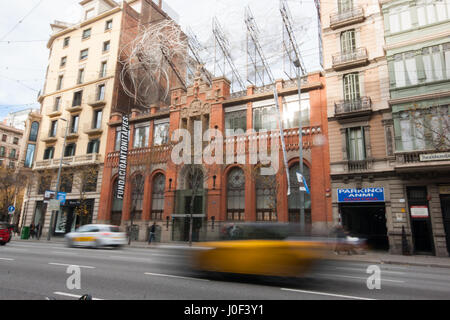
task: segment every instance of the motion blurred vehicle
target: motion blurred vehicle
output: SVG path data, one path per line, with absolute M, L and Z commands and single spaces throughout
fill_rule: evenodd
M 65 235 L 66 241 L 68 247 L 92 247 L 96 248 L 109 246 L 118 248 L 126 244 L 127 242 L 126 234 L 120 230 L 119 226 L 97 224 L 83 225 L 74 232 L 69 233 Z
M 205 250 L 195 250 L 192 254 L 192 268 L 203 273 L 216 273 L 284 277 L 300 277 L 312 269 L 314 265 L 324 258 L 330 247 L 327 237 L 315 236 L 314 237 L 299 233 L 300 226 L 295 224 L 269 223 L 246 223 L 226 225 L 220 230 L 220 238 L 215 241 L 206 242 L 197 244 L 197 248 Z
M 1 222 L 0 223 L 0 245 L 6 245 L 6 243 L 10 242 L 10 241 L 12 237 L 12 228 L 9 224 Z

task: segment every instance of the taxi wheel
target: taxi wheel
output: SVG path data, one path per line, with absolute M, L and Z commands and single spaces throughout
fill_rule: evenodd
M 71 239 L 67 239 L 66 243 L 67 245 L 67 247 L 72 248 L 74 247 L 73 241 Z
M 99 239 L 96 239 L 95 242 L 95 248 L 97 248 L 97 249 L 102 247 L 101 242 Z

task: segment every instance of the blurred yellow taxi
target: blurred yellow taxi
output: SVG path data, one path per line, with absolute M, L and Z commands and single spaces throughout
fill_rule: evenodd
M 226 226 L 222 229 L 220 240 L 200 243 L 196 246 L 205 250 L 196 250 L 193 254 L 193 268 L 198 271 L 254 275 L 290 277 L 295 277 L 303 275 L 312 268 L 315 263 L 324 258 L 329 247 L 326 239 L 317 237 L 309 237 L 298 235 L 299 225 L 283 224 L 271 224 L 253 223 L 251 224 L 234 224 Z

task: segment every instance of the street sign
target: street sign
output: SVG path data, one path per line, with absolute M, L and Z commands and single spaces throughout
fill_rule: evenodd
M 61 205 L 65 205 L 66 201 L 66 199 L 67 193 L 63 192 L 58 192 L 57 196 L 57 200 L 59 200 Z
M 44 203 L 47 203 L 48 204 L 50 199 L 54 199 L 55 197 L 55 193 L 56 195 L 55 191 L 53 191 L 47 190 L 46 192 L 45 190 L 44 197 Z
M 52 211 L 59 211 L 60 209 L 60 201 L 56 199 L 51 199 L 50 201 L 49 199 L 48 209 Z
M 8 209 L 8 213 L 11 215 L 13 215 L 15 211 L 15 207 L 13 206 L 9 206 Z
M 385 200 L 384 191 L 384 187 L 374 187 L 370 188 L 355 188 L 337 189 L 338 202 L 384 202 Z

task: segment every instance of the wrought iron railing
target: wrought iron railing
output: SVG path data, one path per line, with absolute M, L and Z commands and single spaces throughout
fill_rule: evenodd
M 337 12 L 330 14 L 330 25 L 341 23 L 345 21 L 350 20 L 357 18 L 364 17 L 364 12 L 362 7 L 358 6 L 351 9 L 341 12 Z
M 337 115 L 355 112 L 362 111 L 367 111 L 371 110 L 371 101 L 370 97 L 361 97 L 356 99 L 350 100 L 342 100 L 338 102 L 335 102 L 335 114 Z
M 353 50 L 345 52 L 341 52 L 336 54 L 332 56 L 332 60 L 333 66 L 352 62 L 366 59 L 368 58 L 367 49 L 364 47 L 360 47 L 362 48 L 357 48 Z

